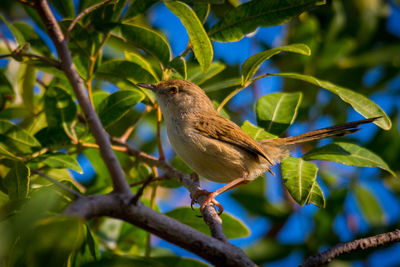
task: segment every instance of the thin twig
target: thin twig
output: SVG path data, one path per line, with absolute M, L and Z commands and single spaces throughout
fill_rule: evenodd
M 83 17 L 93 11 L 106 4 L 114 0 L 106 0 L 104 1 L 89 7 L 85 9 L 80 13 L 75 18 L 71 23 L 68 28 L 65 34 L 65 38 L 68 39 L 71 32 L 78 21 Z
M 70 193 L 79 198 L 83 196 L 82 194 L 75 190 L 69 187 L 57 180 L 51 177 L 46 174 L 43 173 L 38 170 L 30 168 L 31 172 L 36 174 L 46 179 L 55 184 L 64 190 Z
M 0 55 L 0 58 L 5 58 L 17 56 L 32 58 L 35 58 L 41 61 L 43 61 L 50 64 L 56 68 L 59 69 L 61 69 L 60 63 L 58 61 L 42 56 L 30 53 L 26 53 L 18 52 L 14 54 L 10 54 Z
M 320 266 L 326 264 L 331 261 L 335 258 L 343 254 L 350 253 L 355 251 L 364 250 L 400 241 L 400 230 L 398 228 L 394 231 L 377 235 L 356 240 L 340 244 L 337 245 L 329 249 L 324 252 L 319 253 L 308 258 L 301 266 L 302 267 Z
M 149 183 L 154 179 L 154 177 L 153 175 L 149 175 L 143 182 L 142 186 L 139 189 L 132 199 L 131 198 L 130 204 L 136 205 L 139 199 L 143 194 L 144 190 Z

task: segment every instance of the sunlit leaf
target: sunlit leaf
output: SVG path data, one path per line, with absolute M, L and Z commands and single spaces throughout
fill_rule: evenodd
M 129 44 L 140 48 L 154 56 L 161 62 L 165 65 L 167 65 L 171 57 L 171 53 L 169 45 L 167 41 L 164 36 L 157 32 L 151 29 L 142 26 L 129 24 L 121 24 L 119 27 L 122 36 Z
M 256 108 L 258 124 L 264 128 L 268 132 L 275 135 L 279 136 L 293 123 L 295 119 L 302 100 L 302 93 L 300 92 L 289 93 L 281 92 L 269 94 L 260 98 L 257 104 Z
M 4 16 L 0 13 L 0 20 L 2 20 L 7 26 L 10 30 L 12 32 L 13 36 L 18 44 L 19 45 L 23 45 L 25 43 L 25 39 L 22 33 L 15 27 L 6 20 Z
M 311 203 L 321 208 L 325 208 L 326 202 L 324 195 L 320 186 L 317 181 L 318 180 L 314 180 L 314 183 L 311 190 L 310 195 L 307 201 L 307 204 Z
M 209 227 L 205 224 L 203 219 L 196 216 L 193 210 L 189 207 L 181 207 L 168 212 L 167 211 L 166 215 L 175 219 L 201 232 L 209 235 L 210 233 Z M 224 213 L 220 216 L 223 223 L 223 228 L 228 239 L 229 238 L 236 238 L 248 236 L 250 232 L 246 226 L 242 222 L 235 218 L 230 215 Z
M 255 1 L 250 1 L 242 4 L 236 8 L 232 9 L 226 16 L 209 30 L 209 34 L 212 40 L 223 42 L 231 42 L 239 40 L 246 34 L 254 31 L 258 27 L 264 27 L 277 25 L 288 22 L 292 18 L 299 15 L 310 8 L 321 2 L 320 0 L 290 0 L 282 1 L 260 0 Z
M 365 167 L 378 167 L 382 169 L 387 171 L 395 177 L 397 176 L 390 168 L 383 159 L 371 151 L 356 144 L 347 142 L 336 141 L 336 142 L 329 144 L 325 146 L 314 149 L 302 157 L 306 160 L 323 160 L 332 161 L 352 166 Z
M 150 63 L 142 56 L 138 53 L 130 52 L 125 52 L 125 55 L 126 59 L 138 65 L 150 73 L 153 77 L 157 78 L 157 80 L 160 80 L 160 78 L 155 71 Z
M 30 45 L 30 49 L 34 52 L 39 53 L 42 55 L 47 57 L 51 55 L 51 53 L 48 47 L 41 37 L 37 34 L 32 26 L 26 23 L 22 22 L 17 22 L 13 23 L 13 25 L 23 36 L 26 43 L 27 41 Z
M 310 56 L 311 52 L 310 48 L 304 44 L 293 44 L 289 45 L 267 50 L 256 54 L 250 57 L 242 64 L 241 69 L 241 76 L 243 85 L 247 83 L 255 74 L 259 68 L 262 63 L 270 58 L 275 55 L 281 52 L 290 52 L 297 53 Z
M 220 90 L 233 87 L 240 87 L 241 85 L 241 79 L 239 78 L 232 78 L 228 79 L 225 79 L 221 81 L 213 83 L 203 87 L 204 91 L 207 92 L 211 92 Z
M 356 111 L 362 115 L 367 118 L 378 117 L 380 116 L 383 117 L 373 122 L 383 129 L 387 130 L 391 128 L 391 122 L 389 118 L 383 110 L 376 104 L 374 102 L 363 95 L 354 91 L 334 84 L 330 82 L 318 79 L 312 76 L 294 73 L 271 73 L 270 76 L 279 76 L 296 79 L 311 83 L 315 85 L 323 88 L 337 95 L 345 102 L 350 104 Z
M 107 97 L 99 104 L 98 109 L 98 113 L 100 118 L 103 125 L 106 129 L 121 118 L 124 115 L 135 105 L 144 99 L 144 95 L 139 91 L 124 90 L 122 91 L 118 91 L 112 94 Z
M 22 199 L 28 197 L 30 178 L 30 171 L 28 167 L 22 162 L 18 161 L 14 161 L 12 167 L 4 179 L 3 183 L 7 189 L 9 197 L 12 200 Z
M 21 66 L 19 77 L 20 89 L 22 90 L 21 95 L 26 108 L 30 111 L 32 112 L 34 108 L 34 104 L 33 100 L 34 96 L 34 87 L 36 83 L 36 72 L 37 74 L 36 68 L 30 65 L 26 64 Z
M 53 153 L 44 155 L 39 158 L 39 161 L 48 166 L 54 168 L 68 168 L 80 173 L 84 173 L 83 172 L 79 164 L 75 158 L 69 155 L 63 153 L 57 152 L 58 153 Z
M 381 207 L 378 201 L 374 195 L 368 190 L 358 185 L 355 185 L 354 188 L 355 197 L 358 205 L 363 216 L 368 222 L 369 223 L 374 226 L 381 225 L 383 224 L 385 220 L 383 212 Z
M 258 141 L 259 140 L 276 138 L 277 136 L 270 133 L 266 131 L 262 128 L 255 125 L 246 120 L 241 127 L 242 129 L 254 139 Z
M 285 186 L 295 201 L 300 205 L 304 205 L 309 198 L 313 185 L 316 180 L 316 177 L 318 169 L 316 165 L 310 162 L 308 162 L 300 158 L 288 157 L 281 162 L 282 176 Z
M 223 71 L 226 67 L 225 63 L 219 62 L 213 62 L 210 67 L 208 71 L 204 73 L 201 71 L 199 67 L 195 67 L 189 68 L 188 75 L 188 79 L 192 82 L 198 85 L 200 85 L 206 81 L 210 79 L 219 73 Z
M 189 36 L 190 41 L 193 48 L 194 55 L 199 63 L 203 72 L 206 72 L 209 68 L 212 62 L 213 56 L 213 49 L 210 41 L 206 32 L 203 27 L 202 22 L 198 18 L 196 14 L 189 6 L 184 3 L 177 1 L 173 1 L 167 2 L 166 0 L 165 4 L 169 10 L 177 16 L 185 27 Z

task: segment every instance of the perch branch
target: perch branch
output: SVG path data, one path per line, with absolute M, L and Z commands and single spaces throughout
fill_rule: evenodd
M 400 241 L 400 230 L 398 228 L 394 231 L 377 235 L 356 240 L 344 243 L 339 244 L 323 252 L 317 254 L 310 257 L 302 263 L 301 267 L 305 267 L 320 266 L 329 263 L 333 259 L 343 254 L 350 253 L 360 250 L 364 250 Z

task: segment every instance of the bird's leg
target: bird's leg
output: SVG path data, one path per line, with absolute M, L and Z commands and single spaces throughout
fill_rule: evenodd
M 218 215 L 222 214 L 223 210 L 223 206 L 216 201 L 214 198 L 220 194 L 235 188 L 242 185 L 249 183 L 250 181 L 245 179 L 245 176 L 244 176 L 234 180 L 222 187 L 210 193 L 206 191 L 207 192 L 208 196 L 207 197 L 203 202 L 200 208 L 200 209 L 203 213 L 204 208 L 211 202 L 212 203 L 216 206 L 218 207 Z M 200 194 L 205 194 L 205 192 L 200 192 Z M 194 194 L 198 196 L 197 192 Z M 204 191 L 206 190 L 198 190 L 200 191 Z

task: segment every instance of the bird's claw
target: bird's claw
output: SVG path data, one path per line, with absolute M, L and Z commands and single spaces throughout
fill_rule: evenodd
M 218 215 L 221 215 L 224 209 L 222 205 L 217 201 L 216 202 L 214 194 L 209 192 L 206 190 L 196 190 L 193 195 L 191 201 L 191 207 L 194 211 L 193 205 L 197 202 L 197 198 L 201 195 L 207 195 L 207 197 L 203 202 L 200 207 L 200 212 L 201 210 L 202 214 L 205 208 L 210 202 L 219 209 L 217 211 Z

